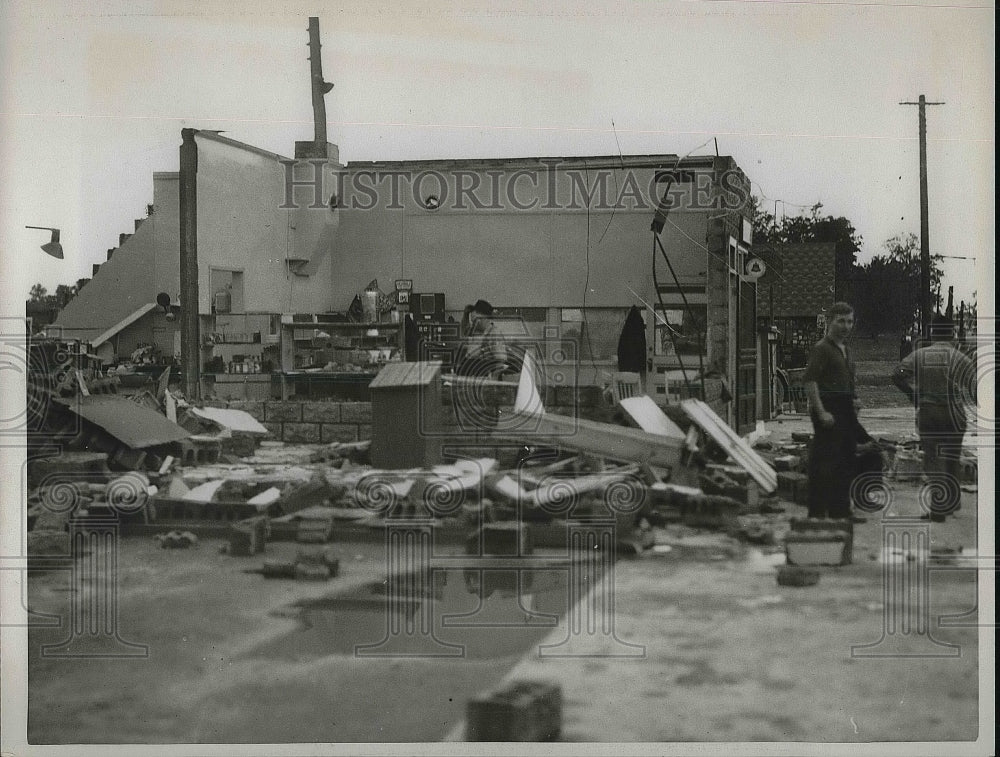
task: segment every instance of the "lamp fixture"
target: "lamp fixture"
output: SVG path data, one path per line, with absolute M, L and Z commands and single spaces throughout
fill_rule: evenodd
M 26 226 L 25 228 L 51 231 L 51 239 L 49 243 L 41 245 L 41 249 L 48 254 L 58 259 L 64 259 L 63 249 L 60 243 L 60 232 L 59 228 L 31 226 Z

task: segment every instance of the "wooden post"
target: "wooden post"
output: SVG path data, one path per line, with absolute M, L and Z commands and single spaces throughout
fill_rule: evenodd
M 321 49 L 318 17 L 310 17 L 308 26 L 311 70 L 311 88 L 315 127 L 314 140 L 316 144 L 325 146 L 327 142 L 327 121 L 324 95 L 332 89 L 333 85 L 324 81 L 322 70 Z
M 182 144 L 180 148 L 179 225 L 180 247 L 181 329 L 181 348 L 185 396 L 188 400 L 200 398 L 200 342 L 197 240 L 197 180 L 198 160 L 197 147 L 194 137 L 197 130 L 185 127 L 182 131 Z

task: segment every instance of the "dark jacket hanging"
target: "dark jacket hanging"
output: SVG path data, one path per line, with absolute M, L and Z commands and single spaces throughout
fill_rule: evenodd
M 646 331 L 641 312 L 637 306 L 632 306 L 625 320 L 619 339 L 617 351 L 619 371 L 639 373 L 643 376 L 646 372 Z

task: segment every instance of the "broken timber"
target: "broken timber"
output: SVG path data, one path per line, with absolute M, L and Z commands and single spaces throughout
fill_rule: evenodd
M 524 433 L 497 431 L 490 434 L 494 439 L 524 443 L 528 438 L 533 445 L 558 447 L 609 459 L 646 464 L 654 467 L 673 468 L 681 464 L 681 457 L 685 449 L 684 440 L 650 433 L 640 430 L 578 418 L 545 413 L 537 418 L 533 428 Z
M 563 448 L 603 458 L 672 469 L 680 465 L 685 448 L 685 439 L 579 418 L 546 413 L 534 382 L 534 367 L 530 354 L 526 354 L 522 364 L 514 411 L 525 420 L 518 424 L 518 429 L 494 431 L 491 435 L 494 439 L 522 443 L 528 440 L 533 444 Z
M 750 446 L 747 442 L 736 434 L 734 430 L 715 414 L 707 404 L 696 398 L 681 401 L 681 407 L 691 420 L 703 430 L 737 463 L 749 473 L 765 492 L 772 493 L 777 489 L 777 473 Z

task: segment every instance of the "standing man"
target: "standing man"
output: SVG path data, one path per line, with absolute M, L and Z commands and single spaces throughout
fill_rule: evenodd
M 953 345 L 954 325 L 950 319 L 938 315 L 930 329 L 931 343 L 915 350 L 900 362 L 892 377 L 892 382 L 905 393 L 916 406 L 916 418 L 927 483 L 941 487 L 942 496 L 933 496 L 931 512 L 920 517 L 940 522 L 960 508 L 961 450 L 966 426 L 965 399 L 970 398 L 975 402 L 976 384 L 976 369 L 973 361 Z
M 466 307 L 461 325 L 462 341 L 456 361 L 456 373 L 460 375 L 475 376 L 482 378 L 490 378 L 497 372 L 503 369 L 506 354 L 501 340 L 495 333 L 491 319 L 494 310 L 490 302 L 480 299 L 475 304 Z
M 836 302 L 827 311 L 826 335 L 812 349 L 803 379 L 814 432 L 808 467 L 808 517 L 846 519 L 851 518 L 850 496 L 851 484 L 856 472 L 856 452 L 860 425 L 857 418 L 853 362 L 845 343 L 854 328 L 854 310 L 848 303 Z

